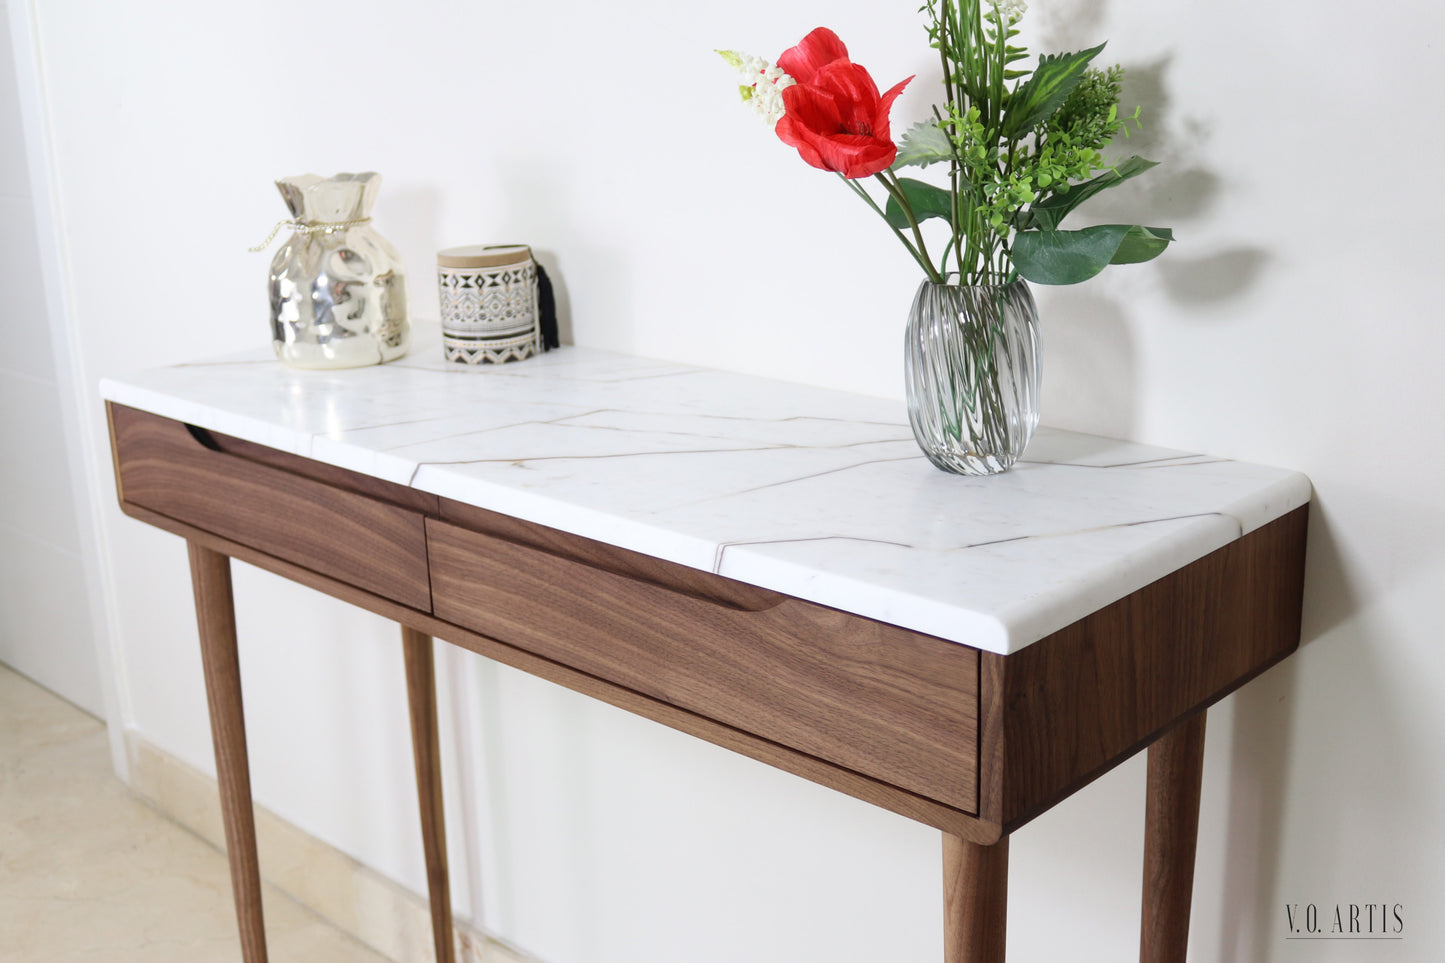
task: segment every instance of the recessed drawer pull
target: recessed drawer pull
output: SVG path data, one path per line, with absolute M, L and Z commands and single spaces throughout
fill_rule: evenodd
M 579 558 L 569 553 L 501 536 L 485 536 L 515 547 L 523 553 L 535 553 L 556 559 L 562 564 L 579 566 L 584 570 L 576 573 L 585 580 L 587 571 L 600 573 L 606 576 L 620 579 L 683 599 L 688 599 L 736 612 L 761 613 L 769 611 L 787 600 L 788 596 L 759 589 L 747 596 L 738 595 L 729 597 L 703 590 L 696 590 L 661 577 L 650 577 L 645 574 L 586 558 Z M 558 598 L 566 598 L 567 585 L 558 585 Z
M 249 451 L 260 447 L 188 424 L 114 404 L 110 408 L 122 502 L 148 510 L 422 611 L 430 611 L 430 593 L 422 513 L 255 459 Z
M 186 423 L 185 426 L 186 430 L 199 444 L 208 449 L 215 452 L 222 452 L 224 450 L 211 433 L 206 429 Z

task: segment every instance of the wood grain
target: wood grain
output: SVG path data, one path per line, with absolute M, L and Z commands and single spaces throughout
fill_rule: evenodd
M 1006 835 L 993 845 L 979 845 L 945 833 L 943 839 L 945 963 L 1005 963 L 1009 839 Z
M 1210 705 L 1294 651 L 1299 641 L 1307 515 L 1307 505 L 1010 656 L 981 654 L 980 817 L 1010 832 L 1141 749 L 1190 714 Z
M 251 795 L 229 558 L 192 541 L 188 546 L 224 828 L 244 963 L 267 963 L 259 867 Z
M 265 552 L 422 610 L 430 607 L 423 515 L 413 510 L 208 446 L 182 423 L 113 404 L 110 409 L 122 500 L 255 547 Z
M 1186 963 L 1205 742 L 1205 713 L 1201 712 L 1159 739 L 1148 749 L 1145 844 L 1140 952 L 1140 963 Z
M 436 495 L 308 458 L 216 432 L 190 426 L 188 430 L 202 444 L 214 450 L 315 480 L 339 488 L 426 514 L 438 515 L 440 502 Z
M 967 811 L 976 809 L 977 653 L 974 649 L 790 598 L 762 611 L 743 611 L 444 522 L 427 522 L 436 616 L 630 689 Z
M 930 826 L 977 842 L 990 843 L 998 839 L 998 827 L 931 799 L 758 736 L 750 732 L 656 700 L 642 694 L 473 631 L 439 620 L 427 612 L 411 609 L 392 600 L 141 507 L 123 501 L 122 508 L 131 517 L 359 607 L 494 660 L 743 755 Z
M 402 639 L 411 730 L 435 953 L 437 963 L 453 963 L 452 917 L 447 858 L 432 637 L 407 626 L 402 626 Z

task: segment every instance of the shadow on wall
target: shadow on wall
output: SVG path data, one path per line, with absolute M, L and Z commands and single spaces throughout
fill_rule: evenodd
M 1043 380 L 1043 409 L 1050 425 L 1123 438 L 1135 436 L 1138 384 L 1137 357 L 1123 303 L 1107 295 L 1104 286 L 1086 282 L 1057 293 L 1050 292 L 1040 313 L 1046 370 Z
M 496 176 L 506 185 L 506 206 L 490 213 L 485 222 L 517 242 L 532 245 L 535 260 L 545 269 L 554 288 L 560 341 L 565 345 L 576 343 L 577 324 L 572 295 L 580 288 L 586 292 L 584 317 L 599 327 L 613 324 L 609 347 L 623 353 L 642 350 L 635 342 L 632 319 L 637 308 L 634 257 L 629 257 L 617 237 L 600 236 L 591 226 L 577 221 L 577 206 L 565 191 L 573 175 L 552 174 L 551 169 L 532 158 L 515 157 L 497 160 Z M 564 270 L 562 251 L 553 245 L 565 240 L 567 265 Z
M 1142 128 L 1132 131 L 1128 140 L 1114 143 L 1120 154 L 1135 154 L 1159 161 L 1161 165 L 1128 186 L 1129 194 L 1104 195 L 1096 211 L 1104 222 L 1135 221 L 1143 211 L 1144 220 L 1175 228 L 1181 240 L 1156 263 L 1169 299 L 1183 306 L 1214 305 L 1238 298 L 1257 284 L 1269 253 L 1256 245 L 1232 245 L 1206 253 L 1188 246 L 1188 225 L 1206 219 L 1221 193 L 1221 176 L 1195 163 L 1210 136 L 1211 123 L 1180 111 L 1173 104 L 1165 80 L 1172 58 L 1167 56 L 1149 63 L 1127 65 L 1120 104 L 1129 110 L 1134 103 L 1140 106 Z
M 1430 861 L 1421 861 L 1408 832 L 1380 832 L 1377 826 L 1408 825 L 1422 817 L 1411 801 L 1429 797 L 1430 773 L 1418 764 L 1422 755 L 1435 751 L 1418 740 L 1418 721 L 1404 716 L 1385 669 L 1385 659 L 1370 639 L 1388 640 L 1394 633 L 1385 620 L 1361 618 L 1329 639 L 1313 639 L 1309 670 L 1295 657 L 1238 693 L 1231 750 L 1225 863 L 1217 961 L 1287 959 L 1285 904 L 1356 900 L 1352 883 L 1365 847 L 1369 849 L 1367 865 L 1401 867 L 1387 882 L 1381 900 L 1410 902 L 1421 886 L 1415 874 Z M 1369 820 L 1361 820 L 1361 795 L 1373 800 Z M 1286 852 L 1282 844 L 1287 826 L 1293 843 Z M 1381 845 L 1395 852 L 1380 854 Z
M 1221 176 L 1197 163 L 1211 134 L 1211 122 L 1175 105 L 1167 80 L 1173 57 L 1166 55 L 1146 63 L 1126 63 L 1120 108 L 1127 114 L 1138 104 L 1142 126 L 1115 140 L 1114 156 L 1137 154 L 1161 163 L 1140 178 L 1093 198 L 1068 226 L 1080 227 L 1098 223 L 1143 223 L 1172 228 L 1180 240 L 1156 262 L 1143 268 L 1115 267 L 1109 273 L 1139 270 L 1155 272 L 1165 298 L 1195 317 L 1226 318 L 1227 314 L 1197 310 L 1217 308 L 1245 295 L 1258 284 L 1270 254 L 1254 244 L 1229 244 L 1206 251 L 1190 245 L 1190 226 L 1207 222 L 1221 192 Z M 1136 427 L 1139 379 L 1137 349 L 1131 337 L 1132 321 L 1126 303 L 1110 293 L 1120 288 L 1103 279 L 1049 297 L 1057 306 L 1046 312 L 1049 370 L 1045 385 L 1048 420 L 1061 426 L 1129 437 Z M 1041 51 L 1082 49 L 1105 39 L 1108 3 L 1041 9 Z M 1110 62 L 1107 48 L 1100 63 Z
M 1226 831 L 1222 842 L 1226 850 L 1221 882 L 1222 894 L 1218 943 L 1220 960 L 1266 960 L 1273 935 L 1271 915 L 1259 909 L 1268 905 L 1278 890 L 1282 857 L 1281 845 L 1291 743 L 1295 737 L 1293 705 L 1298 679 L 1297 662 L 1292 657 L 1234 695 L 1233 728 L 1230 739 Z
M 434 184 L 419 182 L 387 183 L 384 173 L 382 187 L 377 200 L 375 215 L 378 231 L 402 252 L 408 288 L 407 297 L 410 318 L 414 328 L 419 320 L 434 323 L 440 317 L 436 269 L 436 253 L 441 247 L 438 241 L 443 203 L 440 191 Z
M 1307 902 L 1320 894 L 1290 891 L 1283 873 L 1283 837 L 1292 766 L 1310 766 L 1310 756 L 1353 755 L 1331 733 L 1363 733 L 1383 779 L 1400 780 L 1411 770 L 1407 750 L 1408 721 L 1396 718 L 1387 684 L 1375 669 L 1372 647 L 1359 643 L 1374 632 L 1336 632 L 1360 614 L 1360 591 L 1350 577 L 1328 505 L 1317 497 L 1311 510 L 1300 652 L 1236 694 L 1233 721 L 1223 894 L 1218 943 L 1220 960 L 1268 960 L 1285 935 L 1280 902 Z M 1298 701 L 1302 653 L 1321 644 L 1328 648 L 1317 657 L 1327 662 L 1342 659 L 1351 665 L 1340 678 L 1349 678 L 1349 693 L 1322 728 L 1315 717 L 1300 725 Z M 1298 834 L 1306 838 L 1342 839 L 1349 816 L 1344 809 L 1347 792 L 1312 795 L 1308 811 L 1291 811 L 1291 820 L 1307 819 L 1315 830 Z M 1342 854 L 1330 845 L 1303 862 L 1315 866 L 1313 875 L 1321 879 L 1335 878 L 1334 865 Z M 1333 673 L 1327 669 L 1310 672 L 1312 686 Z M 1411 793 L 1400 787 L 1394 798 L 1411 798 Z
M 1229 318 L 1222 308 L 1256 288 L 1272 255 L 1252 243 L 1213 242 L 1207 250 L 1190 245 L 1190 226 L 1208 224 L 1223 191 L 1222 175 L 1198 163 L 1211 136 L 1212 122 L 1174 103 L 1167 80 L 1172 56 L 1146 63 L 1127 64 L 1120 106 L 1126 111 L 1139 104 L 1142 127 L 1114 144 L 1119 157 L 1135 154 L 1161 162 L 1160 166 L 1132 183 L 1105 194 L 1080 211 L 1093 223 L 1147 223 L 1174 228 L 1178 242 L 1154 266 L 1164 296 L 1186 316 L 1207 320 Z M 1284 662 L 1233 696 L 1232 732 L 1210 734 L 1230 741 L 1226 833 L 1213 844 L 1225 846 L 1217 951 L 1219 960 L 1272 958 L 1283 935 L 1274 911 L 1279 898 L 1308 900 L 1313 894 L 1285 893 L 1283 837 L 1292 763 L 1298 766 L 1302 739 L 1324 734 L 1304 731 L 1297 708 L 1301 664 L 1297 656 Z M 1134 427 L 1138 386 L 1137 352 L 1125 303 L 1110 297 L 1108 283 L 1068 293 L 1068 310 L 1050 312 L 1049 359 L 1068 359 L 1050 367 L 1055 412 L 1062 403 L 1068 419 L 1111 433 L 1127 434 Z M 1360 596 L 1350 580 L 1327 509 L 1317 503 L 1312 510 L 1302 644 L 1305 649 L 1357 615 Z M 1043 50 L 1077 50 L 1103 40 L 1107 2 L 1043 10 Z M 1371 686 L 1369 655 L 1354 644 L 1344 657 L 1359 670 L 1351 676 L 1363 685 L 1351 714 L 1368 713 L 1373 744 L 1398 747 L 1382 685 Z M 1340 830 L 1342 793 L 1313 803 L 1309 820 L 1324 833 Z
M 1094 45 L 1101 41 L 1088 39 L 1102 34 L 1109 5 L 1106 0 L 1084 4 L 1038 4 L 1030 7 L 1029 17 L 1042 24 L 1040 49 L 1047 51 L 1075 50 Z
M 1307 551 L 1305 593 L 1301 643 L 1302 650 L 1355 615 L 1360 605 L 1360 594 L 1348 575 L 1346 563 L 1335 533 L 1335 522 L 1327 499 L 1322 501 L 1317 492 L 1311 505 Z
M 1170 300 L 1183 305 L 1205 305 L 1222 303 L 1236 298 L 1256 283 L 1270 257 L 1265 250 L 1255 247 L 1238 247 L 1214 254 L 1192 257 L 1173 258 L 1164 263 L 1162 259 L 1158 268 Z M 1228 315 L 1218 314 L 1217 318 L 1224 319 Z
M 575 344 L 573 330 L 571 308 L 571 300 L 565 277 L 560 267 L 560 253 L 554 250 L 533 247 L 533 257 L 551 282 L 555 304 L 558 328 L 559 340 L 562 345 Z

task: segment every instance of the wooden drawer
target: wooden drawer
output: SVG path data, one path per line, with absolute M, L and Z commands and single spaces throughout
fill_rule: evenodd
M 424 524 L 416 492 L 191 427 L 179 422 L 112 403 L 110 413 L 121 506 L 133 504 L 419 610 L 431 611 Z M 286 467 L 266 463 L 284 459 Z
M 978 652 L 973 649 L 682 567 L 443 500 L 441 510 L 461 523 L 427 520 L 434 611 L 438 618 L 689 711 L 971 814 L 978 811 Z

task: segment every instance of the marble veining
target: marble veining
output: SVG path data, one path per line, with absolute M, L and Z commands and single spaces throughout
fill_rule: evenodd
M 378 367 L 322 372 L 290 370 L 268 358 L 268 347 L 233 358 L 161 368 L 102 382 L 105 398 L 373 476 L 995 652 L 1013 652 L 1306 503 L 1312 488 L 1301 473 L 1042 427 L 1013 471 L 986 479 L 952 476 L 934 469 L 915 448 L 902 403 L 573 346 L 501 366 L 465 367 L 444 362 L 432 326 L 418 325 L 416 348 L 402 361 Z

